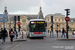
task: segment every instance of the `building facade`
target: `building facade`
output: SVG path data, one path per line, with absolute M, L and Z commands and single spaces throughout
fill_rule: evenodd
M 66 31 L 66 26 L 65 15 L 64 15 L 60 13 L 56 13 L 54 14 L 49 14 L 45 16 L 45 19 L 47 23 L 47 33 L 50 33 L 51 29 L 51 23 L 50 25 L 51 20 L 51 16 L 53 16 L 53 23 L 54 21 L 53 28 L 53 32 L 57 32 L 55 31 L 57 30 L 61 32 L 63 27 Z M 75 30 L 75 26 L 74 28 L 75 22 L 75 18 L 70 18 L 70 21 L 68 22 L 69 28 L 69 30 Z M 57 26 L 58 24 L 58 28 Z
M 51 29 L 51 23 L 50 25 L 51 20 L 51 16 L 53 16 L 53 23 L 54 21 L 53 28 L 53 32 L 56 32 L 57 29 L 60 31 L 62 31 L 62 26 L 66 31 L 66 26 L 65 15 L 61 14 L 62 13 L 49 14 L 45 16 L 45 18 L 44 17 L 42 12 L 42 8 L 40 6 L 40 10 L 38 14 L 34 15 L 33 14 L 31 15 L 25 15 L 27 14 L 20 15 L 8 14 L 7 9 L 7 7 L 5 7 L 4 14 L 7 14 L 8 15 L 8 19 L 9 21 L 5 23 L 5 27 L 8 31 L 11 27 L 12 28 L 14 29 L 14 16 L 16 16 L 16 30 L 18 30 L 18 25 L 17 24 L 18 20 L 18 16 L 20 16 L 20 18 L 21 26 L 20 24 L 22 32 L 24 30 L 26 30 L 26 26 L 29 20 L 32 19 L 44 19 L 46 20 L 47 24 L 46 30 L 47 28 L 47 33 L 50 33 Z M 75 24 L 75 18 L 70 18 L 70 19 L 69 23 L 68 21 L 70 30 L 75 30 L 75 26 L 74 28 Z M 3 27 L 4 23 L 0 23 L 0 28 L 3 28 L 4 26 Z M 57 27 L 57 23 L 59 26 Z
M 20 27 L 21 25 L 21 30 L 26 30 L 26 25 L 30 19 L 44 19 L 42 11 L 42 8 L 40 7 L 39 13 L 34 15 L 34 14 L 29 15 L 31 14 L 27 15 L 25 14 L 19 15 L 15 14 L 17 15 L 13 14 L 8 14 L 6 5 L 3 13 L 3 14 L 7 14 L 8 16 L 8 20 L 10 20 L 5 23 L 5 28 L 8 30 L 11 28 L 15 29 L 14 28 L 14 16 L 16 16 L 16 30 L 18 30 L 18 25 L 17 24 L 18 20 L 18 16 L 20 16 L 20 20 L 21 24 Z M 4 26 L 4 23 L 2 23 L 0 22 L 0 28 L 4 28 L 3 24 Z

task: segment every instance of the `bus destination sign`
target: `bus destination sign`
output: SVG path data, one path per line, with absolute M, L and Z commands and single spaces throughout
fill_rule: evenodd
M 32 20 L 31 24 L 37 24 L 35 23 L 41 24 L 39 23 L 43 24 L 45 22 L 43 21 L 35 21 L 33 22 Z

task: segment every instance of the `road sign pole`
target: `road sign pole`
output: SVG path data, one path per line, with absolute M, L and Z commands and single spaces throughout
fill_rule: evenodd
M 67 29 L 66 35 L 67 40 L 69 38 L 68 35 L 68 21 L 66 21 L 66 31 Z M 68 16 L 66 12 L 66 18 Z
M 69 38 L 68 35 L 68 21 L 66 21 L 66 31 L 67 29 L 66 35 L 67 40 Z
M 57 38 L 58 36 L 58 22 L 56 23 L 57 27 L 57 32 L 56 30 L 57 34 Z
M 16 27 L 16 16 L 14 16 L 14 29 L 16 36 L 16 40 L 17 38 Z
M 66 32 L 67 30 L 66 35 L 67 40 L 69 38 L 68 35 L 68 21 L 66 21 Z M 65 9 L 66 13 L 66 17 L 68 17 L 69 14 L 70 16 L 69 11 L 71 9 Z
M 20 25 L 18 25 L 18 32 L 20 32 Z M 20 23 L 20 16 L 18 16 L 18 20 Z
M 51 26 L 52 28 L 51 29 L 52 37 L 54 37 L 53 32 L 53 24 L 54 24 L 53 20 L 53 16 L 51 16 L 51 22 L 52 22 Z

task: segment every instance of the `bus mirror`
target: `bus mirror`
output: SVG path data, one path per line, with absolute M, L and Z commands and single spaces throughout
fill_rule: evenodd
M 46 28 L 47 27 L 47 23 L 45 23 Z
M 30 25 L 29 26 L 30 28 Z

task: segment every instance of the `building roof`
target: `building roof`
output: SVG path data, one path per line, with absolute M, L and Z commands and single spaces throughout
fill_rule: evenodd
M 56 17 L 60 17 L 58 16 L 63 17 L 64 17 L 66 16 L 60 13 L 56 13 L 54 14 L 48 14 L 44 17 L 46 18 L 47 17 L 52 17 L 50 16 Z
M 23 15 L 8 15 L 9 19 L 12 21 L 14 21 L 14 16 L 16 16 L 16 21 L 18 21 L 18 16 L 22 17 Z M 38 17 L 38 15 L 25 15 L 28 19 L 28 20 L 33 19 L 37 19 Z
M 32 19 L 29 21 L 46 21 L 43 19 Z
M 75 18 L 70 18 L 69 22 L 71 22 L 72 19 L 74 23 L 75 22 Z
M 33 19 L 37 19 L 38 17 L 38 15 L 24 15 L 28 17 L 28 20 Z

